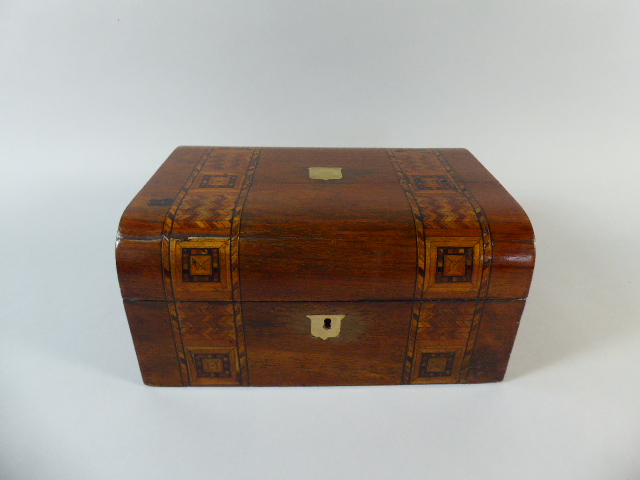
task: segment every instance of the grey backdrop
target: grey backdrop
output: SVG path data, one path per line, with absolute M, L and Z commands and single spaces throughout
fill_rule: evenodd
M 2 164 L 2 264 L 0 332 L 0 478 L 15 479 L 444 479 L 640 479 L 639 181 L 640 123 L 640 3 L 629 1 L 536 2 L 396 1 L 275 2 L 25 1 L 0 1 L 0 160 Z M 283 389 L 172 389 L 143 387 L 119 296 L 113 251 L 117 222 L 127 203 L 173 149 L 180 144 L 284 146 L 468 147 L 524 206 L 537 233 L 538 260 L 532 288 L 505 382 L 490 385 Z

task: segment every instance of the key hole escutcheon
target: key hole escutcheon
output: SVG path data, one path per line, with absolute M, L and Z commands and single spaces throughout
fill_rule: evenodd
M 344 314 L 321 314 L 317 315 L 305 315 L 310 319 L 311 335 L 313 337 L 326 340 L 340 335 L 342 321 L 347 316 Z

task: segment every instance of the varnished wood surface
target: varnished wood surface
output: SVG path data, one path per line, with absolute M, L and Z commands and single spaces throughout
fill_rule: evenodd
M 407 321 L 411 313 L 411 302 L 247 302 L 243 308 L 251 385 L 344 385 L 401 384 L 405 346 L 409 325 Z M 312 337 L 310 333 L 310 320 L 305 316 L 312 314 L 326 315 L 335 314 L 347 314 L 342 323 L 340 336 L 325 340 Z
M 357 149 L 263 149 L 242 219 L 240 247 L 242 292 L 243 300 L 306 301 L 381 299 L 407 299 L 413 297 L 416 263 L 414 223 L 406 199 L 386 152 L 380 149 L 367 150 L 365 154 Z M 309 178 L 308 166 L 342 166 L 342 180 L 314 180 Z M 273 281 L 273 271 L 279 272 L 277 282 Z
M 521 317 L 525 304 L 525 300 L 516 300 L 498 301 L 494 300 L 486 302 L 478 336 L 471 360 L 468 377 L 465 382 L 472 383 L 497 382 L 503 379 L 506 371 L 508 362 L 513 346 Z
M 162 275 L 162 247 L 160 239 L 144 240 L 120 239 L 116 249 L 116 262 L 122 297 L 129 300 L 167 300 Z
M 488 294 L 488 298 L 510 299 L 526 299 L 532 279 L 535 260 L 535 245 L 533 241 L 523 242 L 493 242 L 493 260 Z
M 503 377 L 533 273 L 535 250 L 533 231 L 524 210 L 470 153 L 462 149 L 335 149 L 179 147 L 128 206 L 121 220 L 116 257 L 121 288 L 145 383 L 156 385 L 332 385 L 475 382 L 498 381 Z M 310 336 L 307 314 L 346 314 L 345 330 L 338 339 L 323 340 Z M 342 167 L 342 179 L 320 180 L 309 178 L 308 167 Z M 199 277 L 184 266 L 192 254 L 209 276 Z M 453 268 L 465 257 L 467 270 Z
M 180 372 L 175 340 L 172 333 L 167 302 L 149 301 L 130 301 L 124 300 L 124 305 L 141 371 L 143 381 L 147 384 L 153 386 L 183 386 L 183 381 Z

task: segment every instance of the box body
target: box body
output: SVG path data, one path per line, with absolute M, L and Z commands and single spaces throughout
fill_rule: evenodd
M 503 379 L 531 280 L 534 262 L 534 234 L 525 212 L 497 181 L 468 151 L 461 149 L 362 149 L 181 147 L 176 149 L 127 208 L 120 223 L 116 253 L 121 290 L 143 378 L 149 385 L 272 385 L 344 385 L 489 382 Z

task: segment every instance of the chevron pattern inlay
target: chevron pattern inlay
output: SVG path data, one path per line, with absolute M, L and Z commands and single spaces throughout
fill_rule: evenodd
M 475 302 L 471 301 L 447 302 L 438 301 L 434 302 L 423 302 L 417 339 L 417 344 L 419 348 L 431 344 L 439 344 L 440 341 L 448 341 L 447 345 L 455 344 L 450 341 L 461 341 L 460 345 L 464 345 L 468 337 L 473 318 L 475 307 Z
M 428 358 L 434 353 L 433 348 L 455 348 L 456 353 L 451 375 L 441 381 L 464 381 L 482 313 L 491 262 L 491 246 L 490 235 L 484 214 L 476 200 L 439 150 L 419 149 L 394 149 L 388 153 L 413 213 L 416 232 L 418 265 L 416 272 L 416 289 L 402 383 L 426 381 L 416 373 L 420 370 L 415 365 L 421 354 Z M 433 297 L 446 298 L 449 294 L 469 300 L 460 302 L 427 302 L 421 301 Z M 438 267 L 439 250 L 449 253 L 440 259 L 442 264 Z M 460 262 L 465 259 L 464 270 Z M 433 312 L 439 308 L 443 312 Z
M 238 240 L 240 220 L 247 195 L 258 160 L 260 150 L 251 148 L 217 148 L 207 150 L 172 205 L 165 220 L 163 247 L 163 263 L 165 286 L 168 298 L 174 337 L 181 365 L 183 384 L 207 384 L 197 373 L 205 367 L 201 360 L 205 359 L 209 369 L 219 360 L 228 357 L 230 371 L 229 384 L 248 384 L 248 376 L 238 272 Z M 185 259 L 196 259 L 195 265 L 185 265 Z M 204 303 L 204 301 L 236 302 L 236 307 L 231 303 Z M 185 238 L 193 233 L 199 236 Z M 206 238 L 200 235 L 206 231 Z M 216 378 L 217 385 L 221 378 Z
M 419 191 L 416 196 L 419 205 L 422 211 L 426 228 L 437 229 L 459 229 L 478 228 L 478 222 L 476 214 L 466 198 L 455 192 L 440 193 L 439 195 L 430 195 L 426 192 L 421 195 Z
M 181 322 L 181 327 L 183 338 L 187 341 L 203 339 L 215 341 L 214 345 L 235 345 L 236 338 L 233 307 L 231 303 L 178 302 L 178 312 Z

